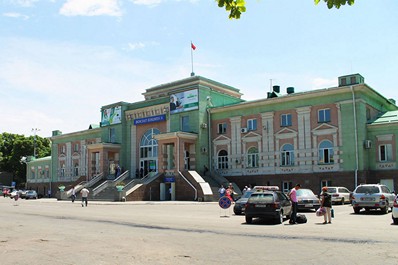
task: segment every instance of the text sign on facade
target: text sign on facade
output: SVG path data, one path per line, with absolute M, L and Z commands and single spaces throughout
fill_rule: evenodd
M 165 121 L 166 119 L 166 115 L 164 114 L 160 115 L 154 116 L 144 118 L 136 119 L 134 121 L 134 125 L 138 125 L 151 123 Z

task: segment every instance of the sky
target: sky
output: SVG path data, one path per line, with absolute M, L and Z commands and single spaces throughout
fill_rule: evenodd
M 101 116 L 100 111 L 102 106 L 122 101 L 131 103 L 144 100 L 142 94 L 148 88 L 189 77 L 193 69 L 196 74 L 240 89 L 244 100 L 264 98 L 272 85 L 280 85 L 282 93 L 286 93 L 286 87 L 294 87 L 296 92 L 306 91 L 337 86 L 338 76 L 359 73 L 364 77 L 367 84 L 387 98 L 398 99 L 398 90 L 395 85 L 398 74 L 398 0 L 356 0 L 354 6 L 343 6 L 339 9 L 327 9 L 325 2 L 315 6 L 313 0 L 246 0 L 247 10 L 239 20 L 228 20 L 228 13 L 212 0 L 0 0 L 0 132 L 49 137 L 55 129 L 65 134 L 88 129 L 90 124 L 99 124 Z M 197 47 L 191 50 L 191 42 Z

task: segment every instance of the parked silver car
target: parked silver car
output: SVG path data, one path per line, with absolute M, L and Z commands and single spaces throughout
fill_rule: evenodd
M 387 214 L 390 208 L 392 208 L 394 203 L 395 195 L 387 186 L 379 184 L 360 184 L 354 191 L 352 195 L 352 204 L 354 212 L 358 214 L 363 207 L 367 211 L 373 209 L 379 209 Z
M 352 192 L 347 189 L 348 188 L 342 187 L 327 187 L 327 191 L 330 195 L 331 194 L 332 199 L 332 203 L 337 203 L 342 204 L 349 203 L 351 202 L 351 198 Z
M 398 196 L 396 196 L 394 200 L 392 211 L 392 215 L 393 223 L 396 225 L 398 225 Z
M 314 194 L 312 190 L 308 189 L 301 189 L 301 188 L 296 191 L 296 195 L 298 200 L 298 204 L 297 207 L 299 211 L 304 210 L 311 210 L 309 209 L 317 210 L 320 206 L 320 201 L 318 197 Z

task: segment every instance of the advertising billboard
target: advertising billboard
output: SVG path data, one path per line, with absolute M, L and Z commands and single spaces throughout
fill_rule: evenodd
M 121 123 L 121 106 L 116 106 L 118 107 L 107 108 L 109 109 L 103 109 L 102 114 L 101 122 L 101 126 L 106 126 L 110 125 L 117 124 Z
M 170 113 L 172 114 L 186 111 L 198 109 L 199 107 L 198 92 L 197 88 L 193 90 L 186 91 L 178 93 L 177 93 L 170 95 Z

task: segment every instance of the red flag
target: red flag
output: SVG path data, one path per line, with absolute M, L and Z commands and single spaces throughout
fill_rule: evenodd
M 196 46 L 191 42 L 191 48 L 194 50 L 196 50 Z

